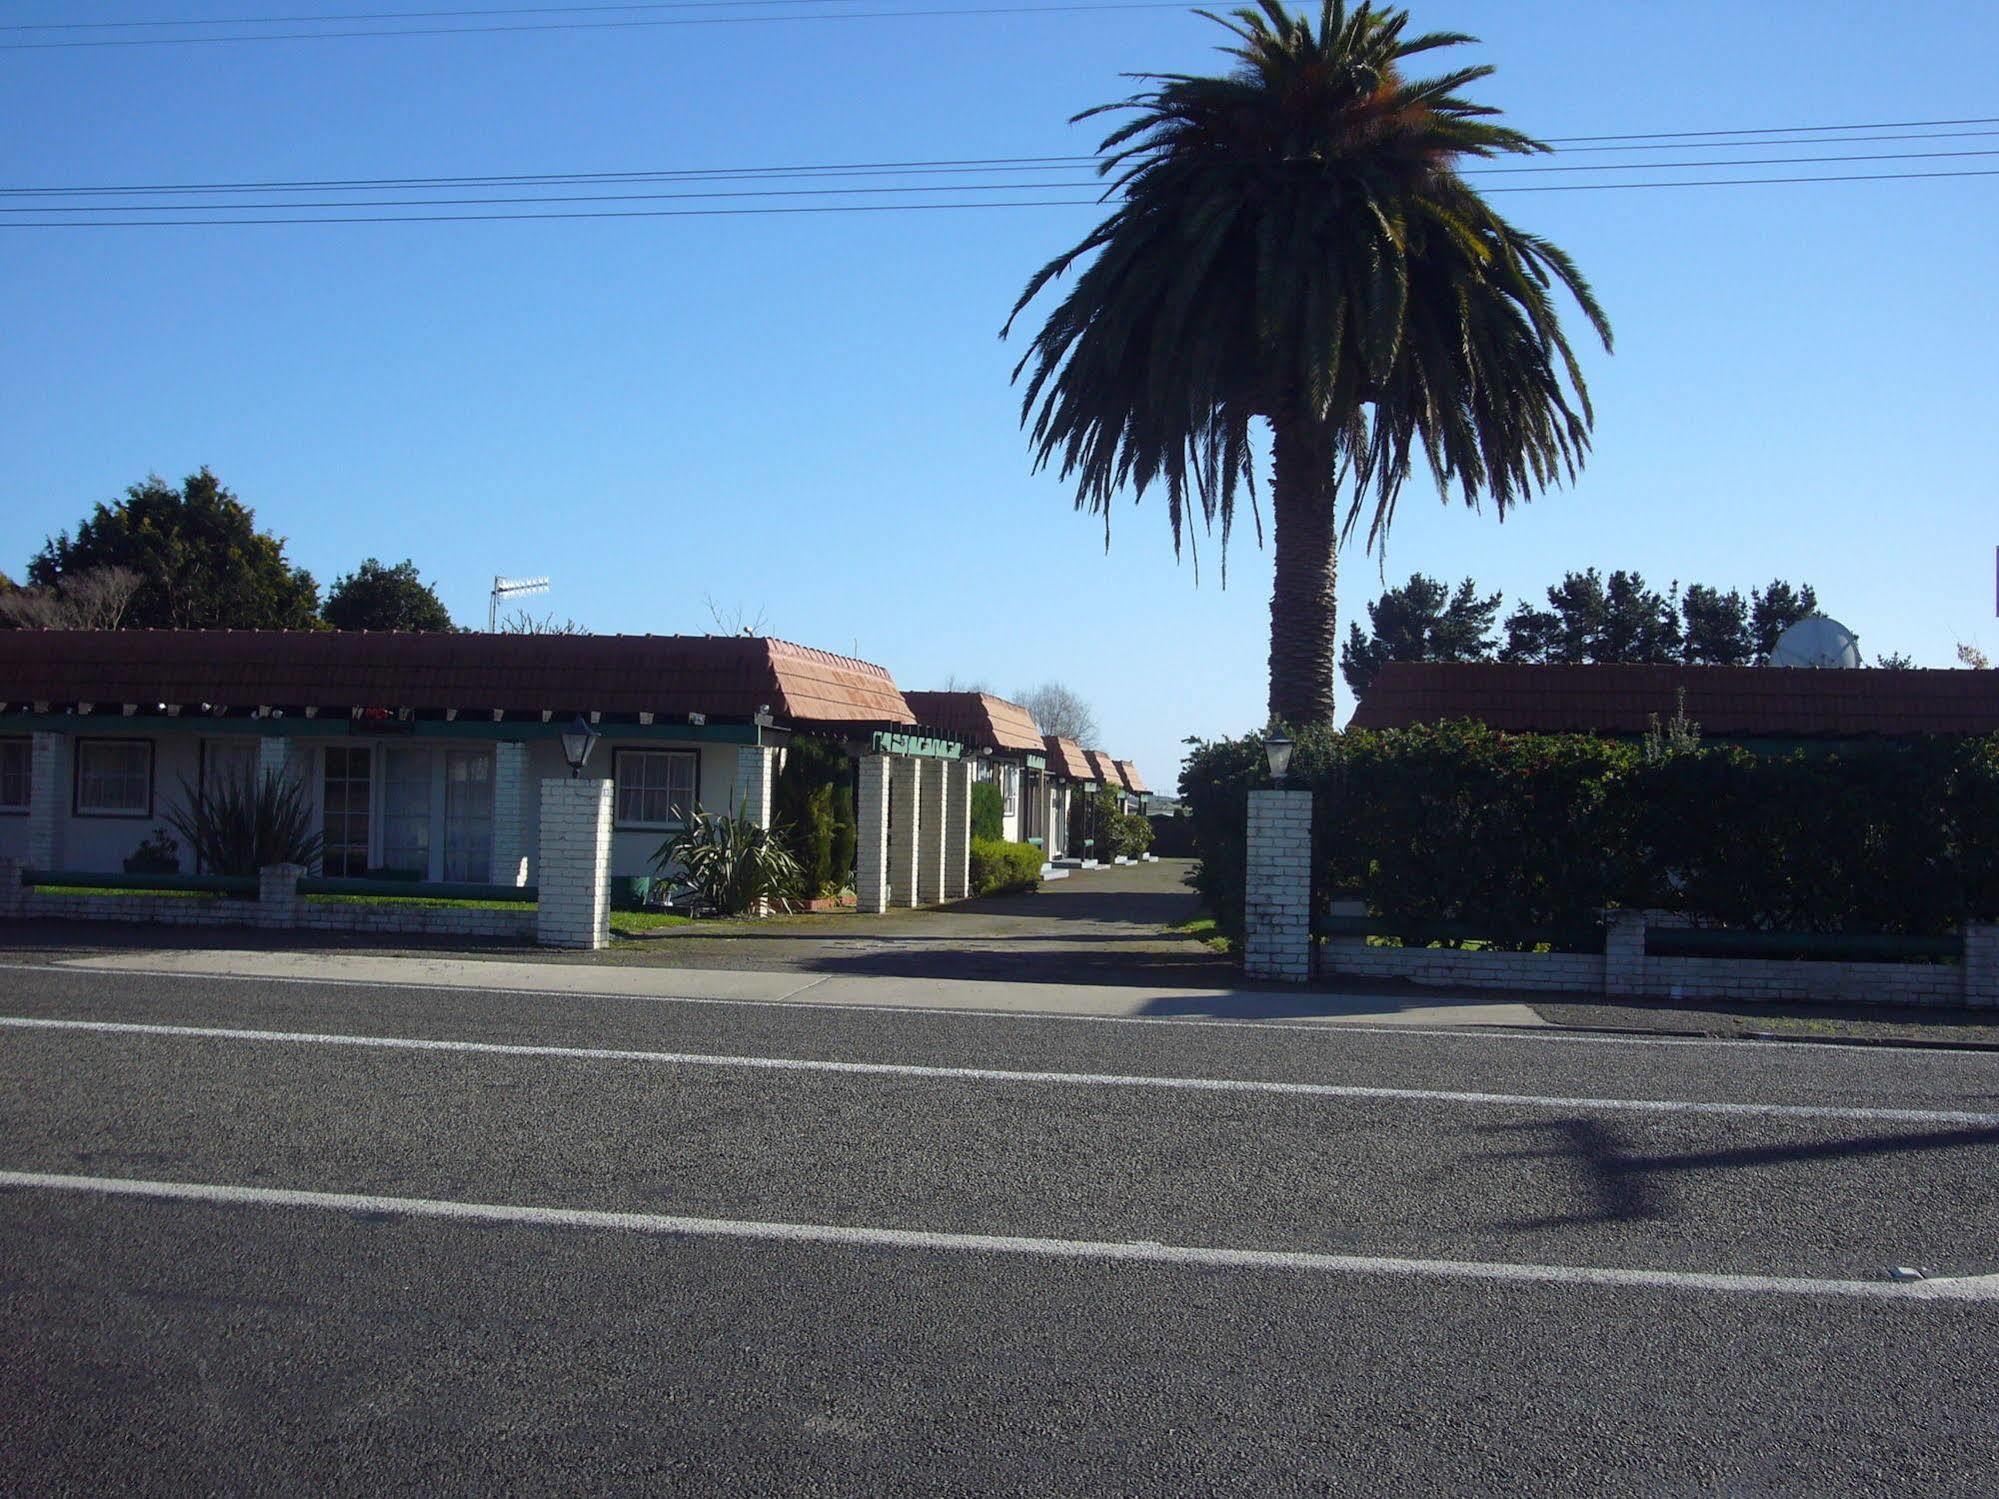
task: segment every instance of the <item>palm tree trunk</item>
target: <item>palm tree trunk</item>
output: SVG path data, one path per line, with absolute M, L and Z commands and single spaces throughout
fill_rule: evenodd
M 1272 720 L 1294 727 L 1333 721 L 1336 650 L 1335 596 L 1337 533 L 1333 428 L 1320 418 L 1294 416 L 1275 420 L 1272 501 L 1275 577 L 1272 596 L 1269 706 Z

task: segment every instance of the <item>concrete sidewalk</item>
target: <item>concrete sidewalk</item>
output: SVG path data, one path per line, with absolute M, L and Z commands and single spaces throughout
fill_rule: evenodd
M 1526 1003 L 1416 994 L 1364 994 L 1250 987 L 1184 987 L 1150 984 L 1017 982 L 995 979 L 743 969 L 607 966 L 603 964 L 328 952 L 151 949 L 60 959 L 52 966 L 133 974 L 213 975 L 327 983 L 354 983 L 569 996 L 598 996 L 882 1008 L 930 1009 L 1106 1018 L 1261 1020 L 1437 1026 L 1541 1027 L 1547 1023 Z

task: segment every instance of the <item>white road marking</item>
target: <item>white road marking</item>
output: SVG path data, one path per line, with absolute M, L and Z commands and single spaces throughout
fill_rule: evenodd
M 1814 1296 L 1896 1301 L 1954 1300 L 1980 1302 L 1999 1300 L 1999 1276 L 1900 1282 L 1445 1260 L 1183 1246 L 692 1217 L 654 1214 L 8 1171 L 0 1171 L 0 1187 L 65 1191 L 116 1197 L 547 1227 L 602 1230 L 682 1238 L 710 1238 L 909 1250 L 948 1251 L 1135 1264 L 1347 1275 L 1370 1275 L 1742 1294 Z
M 1581 1034 L 1551 1030 L 1441 1028 L 1320 1021 L 1269 1021 L 1173 1016 L 1084 1015 L 1060 1012 L 880 1004 L 840 1001 L 799 1001 L 791 998 L 747 999 L 622 993 L 565 989 L 507 989 L 491 992 L 509 998 L 786 1009 L 801 1012 L 845 1012 L 1079 1024 L 1274 1030 L 1328 1037 L 1353 1034 L 1430 1038 L 1481 1044 L 1494 1041 L 1588 1045 L 1684 1047 L 1739 1047 L 1755 1044 L 1754 1037 L 1724 1037 Z M 118 975 L 195 982 L 218 980 L 246 983 L 295 984 L 318 988 L 362 988 L 456 994 L 481 991 L 462 985 L 348 978 L 193 972 L 165 969 L 107 968 L 76 961 L 46 964 L 0 964 L 0 969 L 86 976 Z M 1908 1052 L 1889 1047 L 1838 1047 L 1845 1055 L 1906 1057 Z M 1991 1053 L 1937 1048 L 1924 1051 L 1927 1057 L 1991 1059 Z
M 1549 1096 L 1254 1080 L 1037 1071 L 431 1039 L 369 1036 L 30 1017 L 0 1017 L 0 1029 L 31 1030 L 572 1060 L 634 1062 L 680 1066 L 1006 1084 L 1099 1087 L 1258 1094 L 1313 1098 L 1523 1107 L 1565 1111 L 1683 1114 L 1999 1128 L 1999 1114 L 1962 1111 L 1787 1104 Z

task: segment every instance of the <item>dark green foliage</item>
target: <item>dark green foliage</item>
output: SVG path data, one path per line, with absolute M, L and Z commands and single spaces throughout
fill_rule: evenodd
M 1078 857 L 1099 859 L 1107 862 L 1114 856 L 1118 820 L 1122 815 L 1120 794 L 1104 787 L 1091 790 L 1080 790 L 1071 800 L 1069 850 Z
M 1748 665 L 1755 652 L 1749 624 L 1749 608 L 1739 591 L 1732 590 L 1726 594 L 1705 585 L 1689 585 L 1681 602 L 1683 621 L 1683 658 L 1691 664 Z
M 970 875 L 971 891 L 974 896 L 1035 891 L 1039 889 L 1043 859 L 1042 850 L 1030 844 L 973 837 L 970 847 Z
M 432 586 L 425 583 L 409 558 L 391 568 L 370 556 L 354 572 L 338 577 L 329 589 L 322 613 L 325 623 L 337 630 L 417 631 L 448 632 L 455 628 L 446 608 Z
M 1788 626 L 1818 613 L 1818 602 L 1812 585 L 1806 584 L 1795 590 L 1785 580 L 1777 579 L 1764 589 L 1753 591 L 1750 612 L 1750 624 L 1758 665 L 1767 662 L 1778 638 Z
M 1504 945 L 1510 931 L 1587 926 L 1605 906 L 1673 910 L 1710 924 L 1747 929 L 1935 934 L 1999 911 L 1999 739 L 1916 741 L 1809 749 L 1764 757 L 1730 746 L 1681 747 L 1648 759 L 1642 746 L 1584 736 L 1506 736 L 1474 723 L 1374 732 L 1297 731 L 1291 783 L 1313 787 L 1318 895 L 1358 895 L 1385 918 L 1479 923 Z M 1268 782 L 1260 736 L 1195 745 L 1180 781 L 1200 857 L 1195 883 L 1226 931 L 1240 931 L 1246 792 Z
M 1135 859 L 1150 847 L 1154 837 L 1151 823 L 1138 813 L 1119 812 L 1106 821 L 1104 835 L 1099 840 L 1099 858 L 1121 856 Z
M 162 829 L 155 829 L 123 862 L 124 873 L 133 874 L 176 874 L 180 872 L 179 843 Z
M 802 894 L 807 898 L 841 892 L 852 880 L 857 843 L 852 761 L 840 744 L 800 734 L 791 741 L 775 789 L 775 820 L 786 828 L 788 841 L 800 869 Z
M 29 565 L 29 581 L 46 587 L 87 569 L 113 567 L 134 570 L 142 580 L 121 618 L 127 628 L 313 629 L 319 626 L 317 586 L 310 574 L 285 560 L 283 539 L 255 529 L 255 516 L 204 467 L 177 491 L 156 476 L 129 488 L 124 499 L 96 507 L 71 536 L 66 532 L 50 540 Z
M 780 827 L 763 827 L 752 821 L 745 807 L 732 816 L 697 809 L 685 830 L 664 841 L 652 860 L 659 873 L 692 889 L 699 909 L 725 916 L 750 914 L 762 903 L 784 910 L 802 895 L 802 872 L 786 843 L 786 832 Z
M 164 818 L 186 842 L 204 874 L 253 877 L 265 866 L 281 864 L 313 865 L 321 858 L 323 835 L 316 829 L 312 796 L 305 782 L 268 771 L 247 770 L 223 777 L 205 791 L 181 777 L 181 804 L 167 811 Z
M 1000 787 L 992 782 L 975 782 L 971 788 L 970 811 L 971 838 L 992 841 L 1000 840 L 1003 834 L 1004 800 Z
M 1291 723 L 1330 721 L 1334 709 L 1334 547 L 1365 518 L 1370 544 L 1385 536 L 1411 468 L 1427 467 L 1440 490 L 1500 513 L 1576 472 L 1588 449 L 1592 416 L 1580 369 L 1558 318 L 1557 297 L 1568 295 L 1607 346 L 1610 329 L 1586 282 L 1562 249 L 1505 221 L 1458 169 L 1488 159 L 1550 149 L 1494 121 L 1496 110 L 1465 95 L 1491 68 L 1465 65 L 1424 80 L 1404 72 L 1413 57 L 1472 40 L 1458 33 L 1413 34 L 1405 10 L 1334 1 L 1300 16 L 1269 0 L 1219 20 L 1232 34 L 1222 75 L 1141 74 L 1145 91 L 1077 118 L 1121 110 L 1130 117 L 1102 142 L 1111 214 L 1028 282 L 1012 318 L 1058 281 L 1076 273 L 1016 369 L 1034 460 L 1074 482 L 1077 507 L 1109 517 L 1116 494 L 1161 489 L 1176 550 L 1195 523 L 1220 526 L 1224 557 L 1239 495 L 1249 490 L 1266 419 L 1272 441 L 1272 717 Z
M 1675 600 L 1648 587 L 1638 573 L 1618 569 L 1605 580 L 1594 567 L 1581 573 L 1569 572 L 1561 583 L 1547 589 L 1548 609 L 1521 604 L 1506 621 L 1507 640 L 1500 659 L 1516 662 L 1574 664 L 1589 662 L 1668 663 L 1681 659 L 1682 634 Z
M 1491 634 L 1502 597 L 1498 592 L 1480 597 L 1471 578 L 1464 579 L 1453 593 L 1437 580 L 1418 573 L 1400 588 L 1387 590 L 1368 607 L 1370 634 L 1364 637 L 1358 625 L 1351 625 L 1341 659 L 1342 674 L 1356 696 L 1364 696 L 1382 665 L 1389 661 L 1482 661 L 1492 659 L 1496 648 Z

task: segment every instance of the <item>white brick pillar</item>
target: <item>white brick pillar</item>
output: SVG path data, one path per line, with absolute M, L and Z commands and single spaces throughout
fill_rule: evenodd
M 946 875 L 948 852 L 948 763 L 942 760 L 918 759 L 919 815 L 917 902 L 923 905 L 939 904 L 946 898 Z
M 774 747 L 744 746 L 738 749 L 734 790 L 735 808 L 739 811 L 747 809 L 750 820 L 760 827 L 769 827 L 773 817 L 777 751 Z
M 918 869 L 921 825 L 921 761 L 912 756 L 896 756 L 890 761 L 890 820 L 888 858 L 889 906 L 910 907 L 918 904 Z
M 538 871 L 537 942 L 547 946 L 595 949 L 608 945 L 609 885 L 613 789 L 610 779 L 545 779 L 541 783 Z
M 1642 910 L 1626 909 L 1610 909 L 1605 912 L 1606 942 L 1605 948 L 1604 993 L 1611 997 L 1642 997 L 1645 993 L 1645 957 L 1646 917 Z
M 62 830 L 71 800 L 71 759 L 67 737 L 59 733 L 37 732 L 32 735 L 30 800 L 25 839 L 25 864 L 33 870 L 59 870 L 63 855 Z
M 528 823 L 530 782 L 527 744 L 516 741 L 502 741 L 494 745 L 492 828 L 488 880 L 495 885 L 519 886 L 527 883 L 529 859 L 534 839 Z
M 945 783 L 944 828 L 944 900 L 960 900 L 970 895 L 969 855 L 970 833 L 970 800 L 973 778 L 972 762 L 962 760 L 943 762 Z
M 1966 1006 L 1984 1008 L 1999 1007 L 1999 923 L 1966 921 L 1963 928 L 1964 948 L 1962 963 L 1963 1001 Z
M 282 779 L 297 778 L 298 774 L 294 767 L 293 742 L 288 736 L 264 735 L 258 739 L 258 780 L 260 785 L 267 775 L 274 773 Z
M 884 914 L 889 902 L 888 861 L 890 761 L 887 755 L 871 754 L 859 758 L 859 800 L 857 810 L 856 894 L 858 912 L 865 914 Z
M 1244 967 L 1246 976 L 1302 983 L 1311 977 L 1311 937 L 1310 928 L 1312 792 L 1302 789 L 1250 790 L 1248 797 Z
M 298 926 L 305 901 L 298 891 L 298 881 L 308 873 L 304 866 L 291 862 L 260 867 L 258 902 L 254 920 L 259 927 L 282 929 Z

